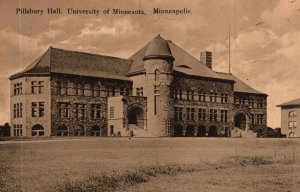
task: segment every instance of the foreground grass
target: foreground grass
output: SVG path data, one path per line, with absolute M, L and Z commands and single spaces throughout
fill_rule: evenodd
M 0 191 L 36 191 L 55 190 L 66 191 L 85 190 L 96 191 L 103 186 L 103 191 L 119 190 L 132 191 L 152 191 L 169 191 L 169 185 L 173 184 L 172 190 L 183 189 L 180 191 L 200 191 L 195 188 L 191 189 L 181 188 L 176 185 L 187 186 L 194 181 L 195 186 L 199 185 L 204 186 L 208 183 L 215 187 L 222 185 L 222 182 L 211 182 L 209 178 L 226 180 L 232 176 L 232 180 L 237 180 L 250 173 L 244 180 L 246 188 L 251 187 L 252 183 L 248 183 L 259 178 L 263 181 L 267 178 L 271 178 L 275 181 L 265 181 L 270 183 L 280 181 L 284 183 L 294 183 L 290 176 L 283 174 L 286 169 L 293 174 L 300 151 L 300 139 L 251 139 L 195 138 L 173 138 L 133 139 L 129 140 L 125 138 L 85 138 L 83 139 L 66 139 L 14 142 L 0 142 Z M 271 161 L 273 164 L 259 165 L 242 166 L 242 164 L 248 165 L 251 157 Z M 152 186 L 166 187 L 157 189 Z M 272 172 L 273 168 L 279 172 Z M 110 183 L 107 188 L 105 183 Z M 146 188 L 138 188 L 143 185 Z M 239 163 L 235 166 L 235 161 Z M 205 189 L 201 191 L 211 191 Z
M 237 157 L 224 160 L 213 163 L 206 163 L 190 165 L 178 165 L 174 164 L 170 165 L 161 165 L 140 167 L 134 171 L 128 171 L 121 173 L 114 172 L 111 174 L 102 174 L 98 176 L 90 176 L 86 179 L 82 181 L 74 181 L 72 182 L 68 179 L 61 183 L 59 183 L 53 188 L 49 191 L 70 192 L 85 192 L 92 191 L 99 192 L 108 191 L 125 190 L 140 183 L 144 183 L 148 182 L 152 179 L 157 177 L 172 176 L 180 175 L 188 173 L 199 172 L 213 170 L 221 170 L 241 166 L 258 166 L 269 165 L 273 163 L 272 161 L 260 157 L 254 156 L 256 157 Z

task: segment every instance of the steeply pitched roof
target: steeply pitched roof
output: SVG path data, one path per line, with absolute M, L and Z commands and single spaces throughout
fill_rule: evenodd
M 287 102 L 283 103 L 279 105 L 276 106 L 278 107 L 293 106 L 299 106 L 300 104 L 300 98 Z
M 66 74 L 86 76 L 95 77 L 99 77 L 124 80 L 130 80 L 125 74 L 129 69 L 131 64 L 130 60 L 107 56 L 98 55 L 87 53 L 60 49 L 49 47 L 49 49 L 41 56 L 37 59 L 31 64 L 22 71 L 18 73 L 11 76 L 10 78 L 17 77 L 24 74 L 40 74 L 61 73 Z
M 267 94 L 258 91 L 254 89 L 248 85 L 238 78 L 232 74 L 226 73 L 217 72 L 218 74 L 218 75 L 222 76 L 222 77 L 230 80 L 234 80 L 235 82 L 234 87 L 234 91 L 236 92 L 247 93 L 258 94 L 262 94 L 266 95 Z
M 171 52 L 168 44 L 166 40 L 164 39 L 159 35 L 158 35 L 150 42 L 146 52 L 144 56 L 144 59 L 147 59 L 160 57 L 169 58 L 173 60 L 175 60 L 174 59 Z
M 205 77 L 220 79 L 225 79 L 221 76 L 220 76 L 216 73 L 207 67 L 198 60 L 186 52 L 178 46 L 172 42 L 171 41 L 167 41 L 168 44 L 172 55 L 175 59 L 173 63 L 174 65 L 174 70 L 188 75 L 198 76 Z M 128 74 L 132 74 L 144 71 L 144 66 L 143 59 L 148 49 L 149 45 L 149 42 L 148 44 L 134 54 L 129 59 L 133 61 L 133 62 L 128 73 Z

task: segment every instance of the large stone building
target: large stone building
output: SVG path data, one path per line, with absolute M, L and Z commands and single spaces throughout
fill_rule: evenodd
M 11 87 L 11 114 L 12 136 L 64 136 L 85 135 L 89 136 L 127 134 L 128 129 L 134 129 L 134 133 L 148 134 L 152 136 L 230 136 L 231 130 L 235 127 L 248 131 L 254 131 L 266 126 L 267 110 L 267 95 L 255 90 L 231 74 L 214 72 L 212 68 L 212 52 L 202 52 L 199 60 L 190 55 L 174 43 L 166 40 L 159 35 L 129 58 L 125 59 L 80 52 L 64 50 L 51 47 L 24 70 L 10 77 Z
M 300 131 L 297 125 L 298 122 L 300 122 L 300 98 L 294 100 L 278 105 L 277 106 L 277 107 L 281 107 L 281 129 L 282 133 L 286 135 L 288 137 L 300 137 Z

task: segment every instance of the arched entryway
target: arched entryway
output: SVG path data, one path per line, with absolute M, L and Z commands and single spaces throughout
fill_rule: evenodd
M 194 131 L 195 133 L 194 128 L 194 126 L 193 125 L 189 125 L 186 127 L 186 131 L 185 136 L 188 137 L 193 137 L 194 135 Z
M 132 124 L 135 125 L 140 128 L 144 128 L 145 115 L 143 107 L 140 105 L 133 105 L 129 107 L 127 111 L 127 116 L 128 124 Z
M 217 137 L 218 136 L 217 127 L 213 125 L 214 126 L 209 127 L 209 129 L 208 136 L 211 137 Z
M 201 124 L 198 128 L 198 131 L 197 136 L 201 137 L 205 137 L 206 133 L 206 127 L 202 125 Z
M 56 132 L 56 136 L 68 136 L 69 134 L 68 135 L 68 130 L 66 126 L 63 124 L 64 125 L 59 125 Z
M 44 136 L 44 129 L 42 125 L 38 124 L 37 124 L 33 126 L 32 129 L 32 136 Z
M 74 130 L 74 136 L 84 136 L 85 134 L 84 127 L 81 125 L 77 125 L 75 129 Z
M 247 127 L 247 119 L 246 114 L 239 112 L 241 113 L 237 113 L 235 116 L 234 121 L 234 127 L 237 127 L 238 128 L 246 131 Z
M 96 125 L 94 125 L 91 127 L 90 134 L 92 136 L 101 136 L 101 131 L 100 126 Z
M 175 125 L 174 130 L 174 136 L 177 137 L 182 137 L 183 135 L 183 126 L 179 125 Z

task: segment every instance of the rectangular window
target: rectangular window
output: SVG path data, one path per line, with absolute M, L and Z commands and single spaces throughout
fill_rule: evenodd
M 100 93 L 101 97 L 107 97 L 107 91 L 108 93 L 107 88 L 106 86 L 101 86 L 100 89 Z
M 194 112 L 195 112 L 194 108 L 187 108 L 186 115 L 186 119 L 189 120 L 194 120 Z
M 174 110 L 174 119 L 177 120 L 182 120 L 183 118 L 183 112 L 182 114 L 183 108 L 181 107 L 175 107 Z
M 22 110 L 23 112 L 22 107 L 22 103 L 16 103 L 14 104 L 13 105 L 13 117 L 16 118 L 22 118 Z
M 32 113 L 32 117 L 37 117 L 38 116 L 37 111 L 38 113 L 38 106 L 37 102 L 33 102 L 31 103 L 31 107 L 32 111 L 31 109 Z
M 221 122 L 228 122 L 228 110 L 221 110 Z
M 13 135 L 17 137 L 22 136 L 22 124 L 14 124 L 13 129 L 14 129 L 13 132 L 14 132 Z
M 263 100 L 262 99 L 258 99 L 257 102 L 257 108 L 263 108 Z
M 38 93 L 38 82 L 36 81 L 31 81 L 31 93 Z
M 22 82 L 18 83 L 17 83 L 12 86 L 14 86 L 13 93 L 14 97 L 15 95 L 19 95 L 22 94 Z
M 75 95 L 82 96 L 84 95 L 84 85 L 82 84 L 77 84 L 74 86 L 75 88 L 74 87 L 75 91 Z
M 217 93 L 210 92 L 210 102 L 216 102 L 217 100 Z
M 87 105 L 83 104 L 76 103 L 75 106 L 75 112 L 76 118 L 85 118 L 86 110 L 86 106 Z
M 44 102 L 33 102 L 32 101 L 31 106 L 32 117 L 43 117 L 44 115 L 44 110 L 45 112 L 44 107 Z
M 143 87 L 138 87 L 140 88 L 136 88 L 136 96 L 142 97 L 143 95 Z
M 255 125 L 255 115 L 253 114 L 251 114 L 251 124 L 254 125 Z
M 248 103 L 250 108 L 253 108 L 254 106 L 254 99 L 249 99 L 249 102 Z
M 222 104 L 227 103 L 228 103 L 228 94 L 226 94 L 222 93 L 221 96 L 221 103 L 224 103 Z
M 217 121 L 217 110 L 215 109 L 210 109 L 210 121 Z
M 257 114 L 257 125 L 263 125 L 263 123 L 264 115 L 262 114 Z
M 38 81 L 38 92 L 40 93 L 44 93 L 44 81 Z
M 68 118 L 69 116 L 69 103 L 61 102 L 59 103 L 58 104 L 58 116 L 64 118 Z
M 99 104 L 92 104 L 91 107 L 91 118 L 94 119 L 100 119 L 101 117 L 101 105 Z
M 108 96 L 115 96 L 116 95 L 116 91 L 115 87 L 109 87 L 108 92 Z
M 114 107 L 110 107 L 110 118 L 114 118 Z
M 201 121 L 205 121 L 206 117 L 206 109 L 204 109 L 200 108 L 198 111 L 198 120 Z
M 200 92 L 199 95 L 199 101 L 204 102 L 206 101 L 206 97 L 205 99 L 206 95 L 204 92 Z
M 288 122 L 288 126 L 290 129 L 294 129 L 297 128 L 297 121 L 290 121 Z
M 92 96 L 99 97 L 100 97 L 100 86 L 98 85 L 93 85 L 92 88 L 91 92 L 92 90 Z
M 155 115 L 159 112 L 160 108 L 159 109 L 160 105 L 160 96 L 158 95 L 154 95 L 154 115 Z

